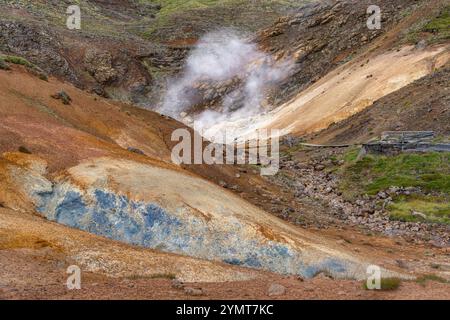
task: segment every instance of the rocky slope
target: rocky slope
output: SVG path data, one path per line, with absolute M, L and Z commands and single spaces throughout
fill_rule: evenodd
M 232 264 L 309 277 L 324 271 L 336 277 L 350 277 L 363 278 L 365 274 L 366 257 L 361 258 L 307 232 L 293 227 L 215 185 L 176 167 L 165 156 L 164 138 L 154 132 L 155 128 L 151 125 L 146 134 L 140 118 L 122 112 L 120 106 L 84 93 L 52 78 L 48 83 L 19 68 L 8 71 L 1 71 L 0 76 L 2 95 L 2 150 L 2 191 L 0 201 L 3 207 L 28 212 L 35 210 L 50 220 L 127 243 L 209 260 L 217 260 Z M 120 145 L 125 134 L 133 142 L 133 129 L 139 126 L 141 136 L 147 134 L 151 140 L 133 144 L 146 151 L 148 155 L 138 154 L 126 149 L 128 145 Z M 51 97 L 51 93 L 62 89 L 72 98 L 69 106 Z M 159 115 L 149 114 L 148 118 L 155 116 L 160 126 L 169 125 Z M 88 116 L 97 112 L 108 115 L 109 120 Z M 159 143 L 161 147 L 157 150 L 153 149 Z M 12 152 L 15 146 L 20 152 Z

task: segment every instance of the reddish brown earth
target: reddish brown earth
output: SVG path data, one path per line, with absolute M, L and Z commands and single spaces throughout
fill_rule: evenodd
M 15 152 L 22 146 L 48 161 L 50 177 L 90 158 L 112 156 L 160 166 L 203 177 L 230 190 L 258 207 L 281 217 L 283 208 L 292 208 L 297 212 L 306 213 L 312 222 L 308 229 L 314 234 L 334 242 L 343 248 L 378 259 L 380 265 L 395 266 L 404 273 L 419 277 L 426 275 L 437 277 L 438 281 L 402 281 L 398 290 L 381 292 L 364 290 L 360 281 L 328 279 L 324 274 L 308 280 L 168 254 L 126 245 L 48 222 L 28 210 L 12 211 L 3 204 L 5 198 L 16 196 L 2 174 L 4 163 L 0 163 L 0 231 L 0 299 L 450 299 L 449 283 L 442 283 L 450 278 L 450 250 L 427 243 L 415 244 L 403 238 L 391 238 L 371 234 L 359 227 L 327 223 L 314 205 L 295 202 L 292 190 L 282 189 L 261 177 L 254 167 L 236 166 L 175 166 L 170 162 L 171 132 L 183 125 L 176 121 L 130 105 L 111 101 L 75 88 L 72 84 L 62 82 L 53 77 L 47 82 L 38 79 L 21 67 L 13 66 L 11 71 L 0 70 L 0 153 Z M 386 129 L 427 129 L 431 122 L 439 134 L 448 134 L 448 66 L 379 100 L 363 111 L 310 137 L 316 142 L 350 142 L 366 140 Z M 382 37 L 368 44 L 349 42 L 348 50 L 330 50 L 333 63 L 323 63 L 322 51 L 309 53 L 311 61 L 319 63 L 321 75 L 342 63 L 349 55 L 363 52 L 361 59 L 392 49 L 398 44 L 401 31 L 430 13 L 426 10 L 416 10 Z M 127 45 L 121 42 L 112 45 L 109 38 L 96 38 L 96 47 L 112 51 L 116 60 L 125 59 L 118 53 L 124 45 L 133 56 L 132 61 L 124 60 L 129 67 L 128 76 L 113 85 L 126 89 L 138 82 L 152 85 L 154 80 L 141 64 L 149 52 L 141 56 L 136 44 Z M 75 254 L 86 255 L 93 246 L 98 249 L 97 255 L 106 259 L 91 260 L 102 265 L 98 272 L 82 271 L 82 290 L 70 291 L 65 286 L 67 266 L 71 265 Z M 262 43 L 269 50 L 279 50 L 281 55 L 298 34 L 295 24 L 289 25 L 281 18 L 268 32 L 283 28 L 281 35 L 266 35 Z M 83 56 L 90 45 L 89 41 L 63 33 L 64 42 L 74 44 L 64 50 L 65 58 L 75 66 L 77 71 L 82 70 Z M 189 295 L 181 288 L 175 288 L 171 279 L 178 272 L 187 275 L 214 279 L 207 282 L 184 283 L 184 287 L 201 288 L 202 296 Z M 176 52 L 175 65 L 169 66 L 176 70 L 188 47 L 196 43 L 197 37 L 169 39 L 165 44 Z M 318 81 L 308 75 L 304 78 L 291 78 L 294 83 L 288 90 L 292 96 L 301 86 Z M 316 35 L 311 44 L 320 46 L 315 40 L 330 30 L 325 22 L 308 31 Z M 268 296 L 268 287 L 276 282 L 286 287 L 286 293 L 279 296 Z M 67 92 L 73 100 L 69 106 L 50 97 L 61 90 Z M 84 74 L 80 78 L 82 85 L 91 89 L 96 84 L 91 75 Z M 18 15 L 31 20 L 34 16 L 25 10 L 12 10 Z M 427 5 L 434 10 L 445 1 L 436 1 Z M 127 147 L 138 148 L 145 156 L 128 151 Z M 391 105 L 407 105 L 409 109 L 395 110 Z M 414 1 L 396 1 L 405 8 Z M 58 76 L 76 83 L 67 73 Z M 122 267 L 109 265 L 110 259 Z M 157 60 L 165 54 L 158 51 Z M 238 281 L 239 276 L 249 280 Z M 389 21 L 389 29 L 395 21 Z

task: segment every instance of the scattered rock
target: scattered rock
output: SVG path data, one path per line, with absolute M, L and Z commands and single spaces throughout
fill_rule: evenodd
M 227 183 L 225 181 L 221 180 L 219 181 L 219 185 L 225 188 L 227 187 Z
M 27 147 L 22 146 L 21 145 L 18 149 L 19 152 L 27 154 L 31 154 L 33 153 L 26 148 Z
M 1 57 L 0 60 L 0 70 L 10 70 L 10 68 L 9 64 L 5 62 Z
M 385 192 L 381 191 L 376 195 L 381 199 L 386 199 L 388 196 Z
M 322 272 L 318 273 L 318 274 L 314 276 L 314 278 L 321 279 L 332 279 L 332 276 L 328 274 L 325 272 Z
M 91 92 L 97 95 L 105 98 L 109 98 L 108 94 L 106 92 L 102 86 L 97 84 L 98 85 L 94 85 L 94 86 L 91 90 Z
M 434 247 L 438 248 L 442 248 L 446 247 L 446 243 L 443 242 L 445 241 L 437 240 L 430 240 L 429 243 L 431 245 Z
M 192 296 L 200 296 L 204 294 L 202 289 L 201 288 L 185 287 L 184 290 L 185 294 Z

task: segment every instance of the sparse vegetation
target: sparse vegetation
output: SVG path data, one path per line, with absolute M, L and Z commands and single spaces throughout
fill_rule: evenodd
M 72 100 L 70 96 L 63 90 L 61 90 L 61 91 L 53 95 L 50 96 L 55 99 L 60 100 L 66 105 L 70 105 L 70 104 Z
M 31 150 L 30 152 L 26 147 L 22 146 L 19 146 L 18 151 L 22 153 L 29 154 L 31 154 Z
M 390 291 L 398 289 L 401 283 L 401 279 L 395 277 L 391 277 L 389 278 L 381 278 L 380 285 L 381 288 L 378 290 L 386 291 Z M 367 287 L 367 283 L 365 280 L 363 283 L 363 288 L 366 290 L 372 290 Z
M 40 79 L 44 81 L 48 81 L 48 75 L 45 74 L 45 73 L 41 73 L 38 75 L 39 79 Z
M 263 26 L 265 21 L 269 24 L 273 22 L 274 17 L 279 14 L 276 12 L 286 12 L 292 8 L 298 7 L 300 1 L 290 0 L 265 0 L 254 3 L 250 1 L 242 0 L 160 0 L 161 8 L 156 14 L 156 18 L 152 23 L 150 28 L 143 33 L 144 38 L 152 37 L 155 31 L 165 28 L 173 23 L 171 21 L 175 16 L 192 17 L 197 18 L 200 10 L 207 9 L 221 11 L 222 14 L 218 14 L 216 21 L 214 26 L 218 27 L 222 24 L 226 26 L 240 27 L 250 31 L 254 31 Z M 259 12 L 259 19 L 253 20 L 250 24 L 245 12 L 252 12 L 257 16 Z M 303 0 L 302 3 L 307 3 L 311 0 Z M 145 0 L 140 0 L 141 3 L 149 2 Z M 181 38 L 186 34 L 180 34 Z M 221 10 L 219 9 L 230 9 L 228 10 Z

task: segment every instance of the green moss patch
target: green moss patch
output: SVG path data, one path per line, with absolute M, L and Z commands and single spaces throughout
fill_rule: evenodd
M 401 279 L 393 277 L 391 278 L 381 278 L 380 285 L 381 288 L 378 290 L 389 291 L 390 291 L 398 289 L 401 283 Z M 363 288 L 367 290 L 372 290 L 367 287 L 367 283 L 365 280 L 363 283 Z
M 428 281 L 432 281 L 442 283 L 450 283 L 447 280 L 434 274 L 427 274 L 429 275 L 424 275 L 416 279 L 416 282 L 422 285 L 425 285 Z

